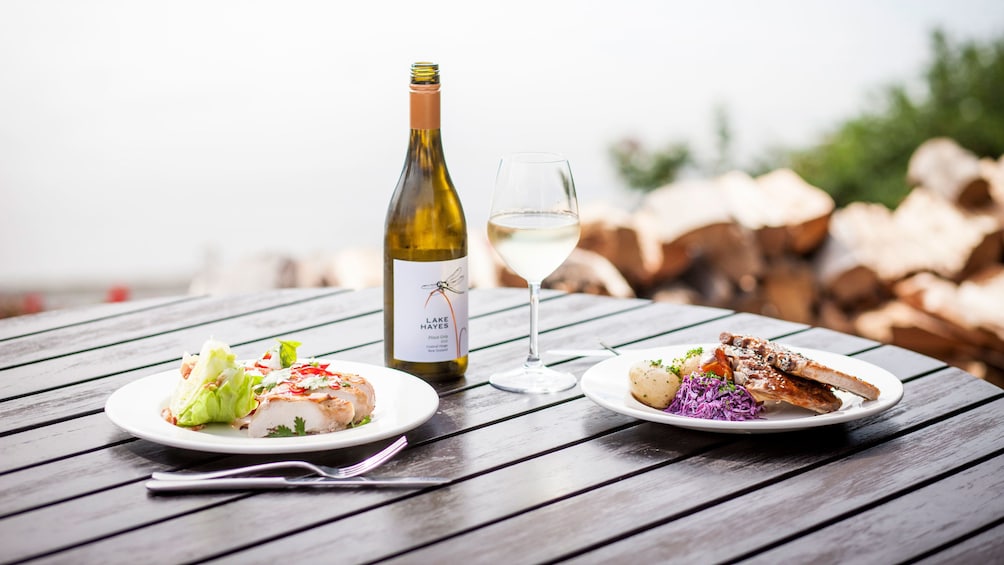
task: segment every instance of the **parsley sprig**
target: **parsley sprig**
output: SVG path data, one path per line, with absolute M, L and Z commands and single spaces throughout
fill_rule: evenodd
M 288 426 L 280 425 L 270 432 L 266 437 L 293 437 L 306 435 L 305 420 L 301 417 L 297 416 L 294 420 L 294 429 L 290 429 Z
M 347 428 L 353 428 L 357 427 L 362 426 L 371 422 L 372 419 L 371 416 L 367 416 L 359 422 L 357 423 L 350 423 Z

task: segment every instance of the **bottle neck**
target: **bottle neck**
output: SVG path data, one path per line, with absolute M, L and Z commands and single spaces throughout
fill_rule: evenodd
M 412 84 L 410 88 L 410 122 L 412 130 L 440 130 L 440 84 Z
M 421 170 L 431 173 L 438 170 L 445 170 L 445 162 L 439 129 L 413 129 L 410 132 L 408 159 L 406 166 L 419 168 Z

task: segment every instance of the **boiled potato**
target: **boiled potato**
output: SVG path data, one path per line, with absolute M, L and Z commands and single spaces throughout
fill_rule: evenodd
M 693 350 L 688 352 L 687 356 L 680 362 L 679 376 L 687 376 L 694 372 L 701 372 L 700 370 L 702 363 L 702 356 L 700 350 Z
M 681 378 L 659 361 L 643 360 L 632 365 L 629 370 L 630 392 L 638 401 L 648 406 L 661 410 L 667 408 L 672 402 L 681 384 Z

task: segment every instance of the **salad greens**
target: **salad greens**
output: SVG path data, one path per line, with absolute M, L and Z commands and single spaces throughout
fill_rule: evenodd
M 257 406 L 252 389 L 261 378 L 246 373 L 244 368 L 237 364 L 234 355 L 225 343 L 210 339 L 205 342 L 189 375 L 181 380 L 172 396 L 169 406 L 170 411 L 180 426 L 197 426 L 215 422 L 227 423 L 247 415 Z
M 301 345 L 301 342 L 289 340 L 278 340 L 279 344 L 279 356 L 282 368 L 290 368 L 297 360 L 297 348 Z

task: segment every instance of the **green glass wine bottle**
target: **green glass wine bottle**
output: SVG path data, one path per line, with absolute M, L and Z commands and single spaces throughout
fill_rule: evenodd
M 461 203 L 446 166 L 442 145 L 440 125 L 440 85 L 438 64 L 419 62 L 411 66 L 410 105 L 410 140 L 403 169 L 389 205 L 386 218 L 384 248 L 384 331 L 385 363 L 389 367 L 403 370 L 430 381 L 452 380 L 464 376 L 468 363 L 468 250 L 466 221 Z

